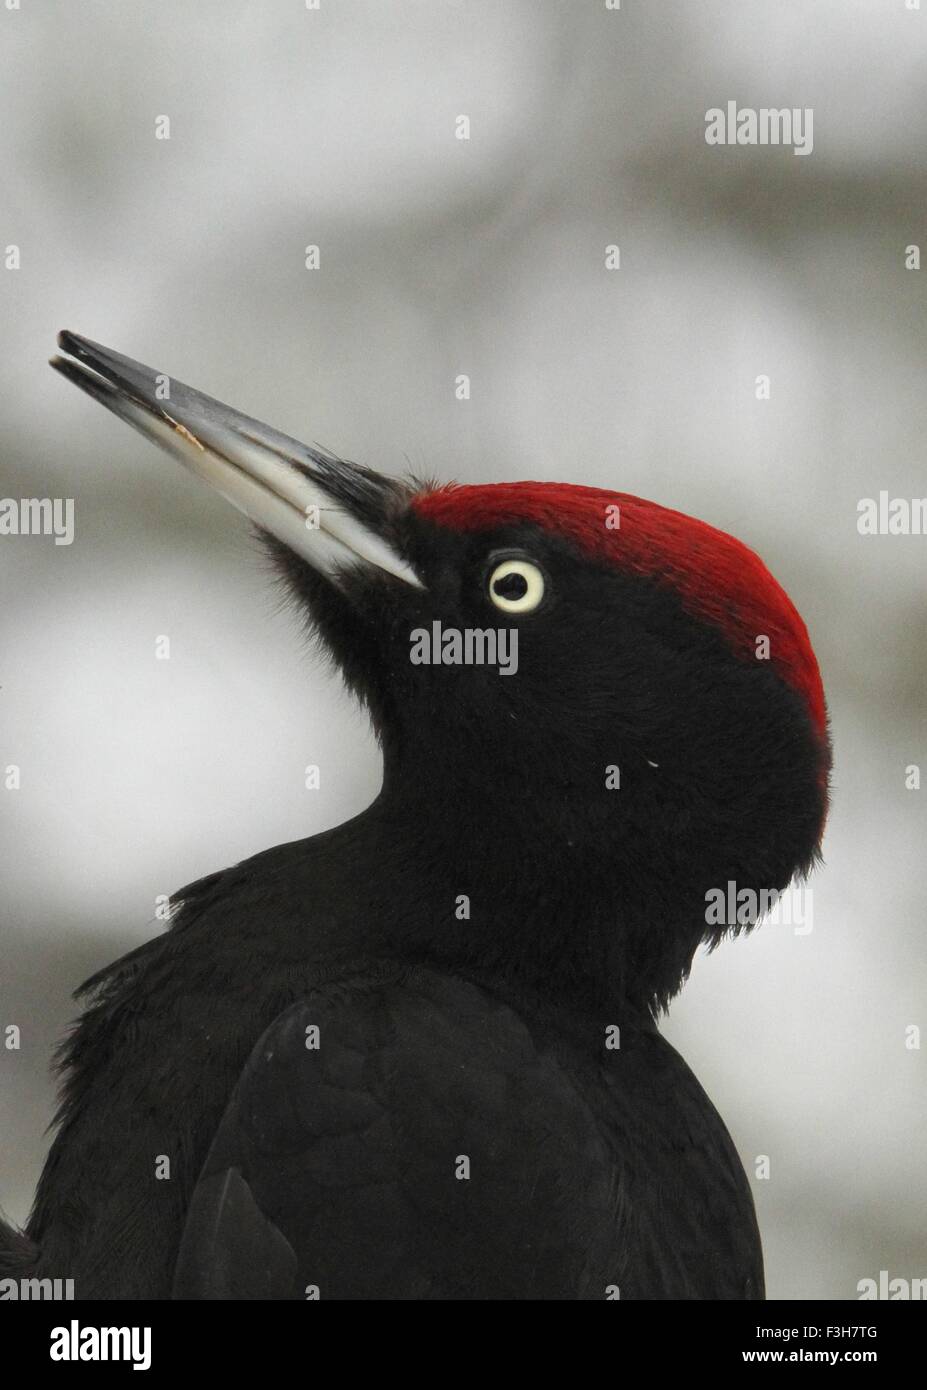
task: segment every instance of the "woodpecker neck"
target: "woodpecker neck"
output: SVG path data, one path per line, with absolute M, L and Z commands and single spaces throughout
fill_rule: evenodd
M 426 899 L 427 909 L 397 927 L 399 948 L 413 942 L 430 957 L 469 971 L 509 978 L 562 1001 L 568 998 L 598 1007 L 618 1003 L 645 1012 L 677 992 L 701 935 L 701 922 L 680 916 L 686 902 L 700 902 L 646 859 L 640 843 L 621 843 L 617 825 L 589 822 L 588 799 L 578 790 L 573 799 L 532 794 L 523 781 L 497 774 L 488 781 L 478 768 L 446 781 L 449 768 L 388 765 L 382 793 L 368 813 L 397 852 L 391 857 L 413 880 L 397 887 L 398 901 Z

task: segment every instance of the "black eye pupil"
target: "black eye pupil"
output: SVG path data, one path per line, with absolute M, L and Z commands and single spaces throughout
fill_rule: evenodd
M 494 594 L 509 600 L 517 600 L 525 596 L 528 590 L 528 583 L 524 575 L 513 572 L 493 582 L 492 587 Z

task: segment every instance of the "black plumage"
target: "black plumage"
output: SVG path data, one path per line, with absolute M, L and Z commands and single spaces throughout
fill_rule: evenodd
M 453 503 L 462 525 L 422 501 L 430 494 L 300 446 L 179 386 L 169 406 L 155 403 L 150 370 L 67 334 L 67 374 L 148 433 L 175 431 L 175 450 L 203 472 L 202 450 L 287 495 L 294 477 L 332 510 L 333 562 L 327 566 L 273 508 L 253 514 L 292 594 L 370 712 L 384 751 L 384 789 L 362 816 L 312 839 L 278 847 L 180 891 L 171 928 L 86 984 L 86 1011 L 65 1047 L 61 1118 L 26 1235 L 0 1234 L 0 1266 L 75 1278 L 77 1297 L 445 1299 L 762 1298 L 762 1257 L 748 1181 L 724 1125 L 686 1064 L 658 1033 L 655 1018 L 686 977 L 696 948 L 744 925 L 707 926 L 706 892 L 731 881 L 754 890 L 781 888 L 815 857 L 826 802 L 827 740 L 807 696 L 814 672 L 744 658 L 717 612 L 737 614 L 728 551 L 717 565 L 701 530 L 688 567 L 702 568 L 713 607 L 698 612 L 698 586 L 608 561 L 582 544 L 575 517 L 558 532 L 557 509 L 587 503 L 533 484 L 520 511 L 492 512 L 484 489 L 460 489 Z M 518 674 L 483 665 L 412 665 L 409 633 L 438 621 L 461 630 L 503 623 L 519 632 Z M 523 612 L 493 608 L 491 576 L 511 558 L 542 579 L 543 599 Z M 770 623 L 792 623 L 792 608 L 770 578 Z M 813 663 L 796 613 L 795 651 Z M 620 789 L 607 786 L 606 769 L 618 767 Z

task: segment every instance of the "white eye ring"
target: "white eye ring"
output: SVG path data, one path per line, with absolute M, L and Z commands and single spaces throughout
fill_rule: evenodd
M 544 597 L 545 583 L 543 574 L 539 568 L 529 561 L 520 559 L 510 559 L 502 562 L 493 569 L 489 577 L 488 591 L 491 602 L 502 611 L 514 613 L 527 613 L 536 609 Z M 515 598 L 496 592 L 496 585 L 512 576 L 518 576 L 524 581 L 525 587 L 524 592 Z

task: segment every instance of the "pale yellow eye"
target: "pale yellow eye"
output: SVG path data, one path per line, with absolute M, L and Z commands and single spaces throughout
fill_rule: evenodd
M 492 570 L 488 583 L 489 596 L 494 605 L 502 611 L 513 613 L 528 613 L 537 608 L 543 599 L 545 588 L 544 577 L 540 569 L 529 561 L 520 559 L 510 559 L 502 562 Z

